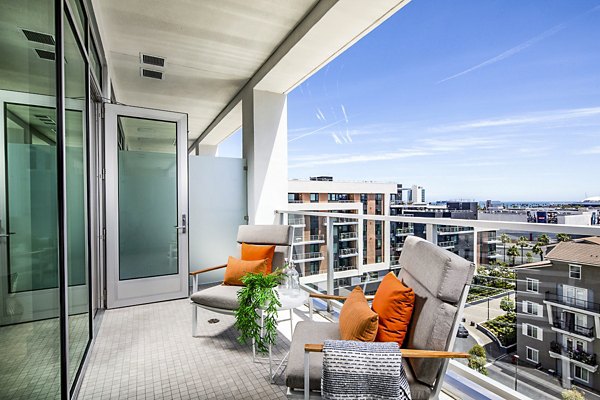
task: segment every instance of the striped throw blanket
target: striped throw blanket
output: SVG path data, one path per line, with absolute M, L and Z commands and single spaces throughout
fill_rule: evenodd
M 328 400 L 357 399 L 366 400 L 370 399 L 377 400 L 410 400 L 411 398 L 408 382 L 401 361 L 401 354 L 398 344 L 394 342 L 388 343 L 333 340 L 325 340 L 323 350 L 322 387 L 322 398 Z

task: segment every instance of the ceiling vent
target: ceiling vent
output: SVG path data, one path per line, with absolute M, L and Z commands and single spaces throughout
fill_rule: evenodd
M 55 54 L 54 52 L 40 49 L 35 49 L 35 51 L 39 57 L 40 58 L 42 59 L 54 61 L 55 59 Z
M 55 41 L 53 36 L 49 34 L 31 31 L 26 29 L 22 29 L 22 31 L 28 40 L 34 42 L 50 45 L 54 46 L 55 45 Z
M 140 53 L 140 62 L 143 64 L 155 66 L 157 67 L 161 67 L 161 68 L 165 66 L 165 58 L 163 57 L 156 56 Z
M 141 76 L 144 77 L 155 79 L 162 80 L 164 75 L 163 72 L 159 71 L 152 70 L 144 68 L 140 68 L 141 74 Z

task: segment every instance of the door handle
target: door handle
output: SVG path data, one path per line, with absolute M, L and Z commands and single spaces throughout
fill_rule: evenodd
M 9 238 L 8 237 L 15 234 L 15 232 L 11 232 L 4 234 L 0 234 L 0 238 L 1 237 Z
M 183 224 L 174 226 L 174 228 L 180 231 L 184 234 L 186 233 L 186 215 L 184 214 L 182 214 L 182 223 Z

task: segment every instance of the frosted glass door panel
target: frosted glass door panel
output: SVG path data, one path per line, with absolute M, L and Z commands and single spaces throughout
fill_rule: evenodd
M 177 218 L 177 162 L 175 148 L 177 130 L 176 123 L 125 117 L 119 117 L 120 126 L 123 130 L 124 149 L 118 151 L 119 187 L 119 280 L 126 280 L 178 274 L 178 236 L 175 227 L 178 223 Z
M 233 158 L 221 158 L 198 156 L 189 156 L 190 181 L 189 185 L 190 239 L 190 271 L 226 263 L 229 255 L 239 257 L 239 249 L 236 240 L 239 225 L 247 224 L 245 218 L 247 214 L 246 201 L 246 174 L 244 170 L 245 160 Z M 223 270 L 198 275 L 200 283 L 216 282 L 223 280 Z

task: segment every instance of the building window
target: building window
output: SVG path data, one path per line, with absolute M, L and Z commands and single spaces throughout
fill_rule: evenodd
M 532 314 L 538 316 L 543 316 L 543 306 L 537 303 L 525 300 L 522 304 L 522 311 L 523 313 Z
M 532 292 L 538 293 L 539 291 L 539 280 L 532 279 L 530 278 L 526 278 L 527 286 L 527 291 Z
M 527 360 L 537 364 L 538 362 L 539 364 L 539 351 L 530 347 L 526 347 L 526 356 Z
M 543 330 L 540 328 L 534 325 L 524 323 L 522 326 L 523 333 L 526 337 L 527 336 L 540 340 L 543 340 Z
M 569 267 L 569 278 L 576 279 L 581 279 L 581 266 L 579 265 L 574 265 L 570 264 Z
M 310 202 L 319 202 L 319 194 L 317 193 L 311 193 L 310 196 Z
M 589 382 L 589 372 L 585 369 L 579 366 L 575 365 L 574 368 L 574 377 L 579 380 L 585 382 Z

